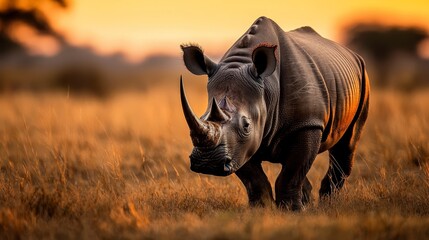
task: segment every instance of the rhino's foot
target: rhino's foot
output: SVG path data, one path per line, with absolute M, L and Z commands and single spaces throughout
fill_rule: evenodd
M 276 194 L 276 204 L 278 208 L 282 210 L 295 211 L 300 211 L 304 210 L 304 205 L 302 201 L 303 197 L 302 193 L 302 189 L 297 187 L 296 189 L 288 189 L 288 191 L 278 192 Z
M 296 201 L 290 200 L 277 200 L 276 203 L 278 208 L 282 210 L 289 211 L 298 211 L 296 212 L 302 211 L 304 210 L 304 206 L 301 201 L 301 200 Z
M 304 186 L 302 189 L 302 193 L 297 196 L 289 196 L 277 199 L 276 204 L 279 209 L 291 211 L 301 211 L 305 209 L 305 206 L 311 203 L 313 199 L 311 195 L 311 192 L 312 188 L 310 183 L 308 182 L 309 185 L 304 184 Z
M 346 176 L 342 176 L 342 178 L 336 178 L 334 179 L 328 175 L 322 180 L 321 185 L 319 192 L 319 198 L 321 199 L 325 199 L 338 192 L 341 190 L 346 180 Z

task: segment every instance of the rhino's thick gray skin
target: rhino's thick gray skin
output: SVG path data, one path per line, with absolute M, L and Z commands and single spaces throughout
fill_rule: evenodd
M 350 174 L 357 142 L 367 117 L 369 102 L 369 84 L 364 62 L 357 54 L 333 42 L 322 37 L 309 27 L 303 27 L 286 33 L 273 21 L 265 17 L 257 19 L 247 32 L 229 49 L 219 63 L 215 63 L 205 56 L 199 46 L 183 45 L 184 61 L 188 70 L 197 75 L 208 74 L 208 90 L 209 102 L 207 110 L 201 118 L 196 117 L 188 104 L 181 81 L 181 97 L 184 114 L 191 131 L 191 136 L 194 148 L 190 156 L 192 171 L 222 176 L 234 173 L 240 178 L 247 190 L 250 205 L 266 205 L 274 202 L 281 208 L 300 210 L 311 198 L 311 185 L 306 176 L 317 154 L 330 150 L 330 167 L 321 184 L 319 196 L 326 196 L 342 188 L 345 180 Z M 270 184 L 261 166 L 261 161 L 268 161 L 282 164 L 282 169 L 275 183 L 275 202 Z

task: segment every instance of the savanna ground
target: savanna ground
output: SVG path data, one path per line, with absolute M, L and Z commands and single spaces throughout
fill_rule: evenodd
M 159 88 L 140 93 L 120 93 L 103 100 L 86 96 L 70 96 L 64 93 L 17 93 L 0 95 L 0 238 L 92 239 L 96 238 L 119 239 L 139 238 L 154 239 L 428 239 L 429 233 L 429 89 L 410 94 L 377 90 L 372 91 L 370 115 L 358 149 L 353 172 L 342 192 L 328 200 L 319 201 L 317 194 L 320 182 L 327 169 L 327 153 L 318 157 L 309 174 L 313 187 L 314 202 L 301 213 L 279 211 L 274 207 L 252 209 L 248 207 L 245 189 L 235 175 L 224 178 L 196 174 L 189 170 L 188 156 L 192 148 L 187 127 L 182 117 L 177 85 L 173 88 Z M 202 87 L 188 87 L 188 97 L 196 112 L 201 115 L 207 101 Z M 279 166 L 268 163 L 264 166 L 272 184 L 275 180 Z

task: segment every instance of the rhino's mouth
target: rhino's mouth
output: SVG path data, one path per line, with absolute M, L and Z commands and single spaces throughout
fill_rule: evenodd
M 227 176 L 233 173 L 237 170 L 237 164 L 228 153 L 227 147 L 223 144 L 221 144 L 214 148 L 196 147 L 195 146 L 190 156 L 191 170 L 198 173 L 208 174 L 218 176 Z

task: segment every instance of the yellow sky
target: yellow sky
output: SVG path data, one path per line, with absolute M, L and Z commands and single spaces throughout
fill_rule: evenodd
M 102 1 L 90 0 L 74 0 L 69 10 L 51 14 L 55 26 L 74 44 L 93 46 L 99 53 L 106 53 L 123 52 L 132 59 L 138 59 L 154 53 L 163 53 L 173 55 L 180 54 L 179 44 L 183 43 L 194 42 L 203 46 L 208 53 L 223 52 L 247 29 L 256 18 L 263 15 L 272 18 L 285 30 L 289 30 L 306 25 L 311 26 L 324 36 L 339 41 L 339 29 L 354 19 L 369 20 L 376 19 L 390 23 L 407 24 L 419 24 L 429 29 L 429 0 L 376 0 L 342 1 L 325 0 L 319 1 L 297 0 L 290 1 L 248 0 L 209 1 L 199 0 L 172 1 L 162 0 L 106 0 Z

